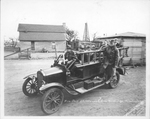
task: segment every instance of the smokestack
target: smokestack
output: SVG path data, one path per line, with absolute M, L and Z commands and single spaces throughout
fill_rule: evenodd
M 90 41 L 89 32 L 87 23 L 85 23 L 85 27 L 83 37 L 83 41 Z
M 63 27 L 65 28 L 66 31 L 66 23 L 63 23 Z

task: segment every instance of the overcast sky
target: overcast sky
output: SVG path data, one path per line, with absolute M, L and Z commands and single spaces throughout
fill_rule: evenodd
M 116 33 L 130 32 L 134 32 L 141 33 L 148 35 L 150 31 L 149 26 L 150 28 L 150 0 L 2 0 L 1 3 L 2 7 L 1 11 L 2 13 L 1 20 L 1 24 L 2 38 L 7 37 L 18 37 L 19 35 L 18 31 L 17 31 L 19 23 L 36 24 L 59 25 L 65 22 L 68 28 L 77 31 L 80 39 L 82 40 L 85 24 L 87 21 L 89 30 L 90 37 L 91 39 L 94 33 L 98 36 L 102 36 L 102 34 L 112 35 Z

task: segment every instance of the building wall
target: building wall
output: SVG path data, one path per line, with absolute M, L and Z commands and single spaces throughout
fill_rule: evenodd
M 21 50 L 29 48 L 31 48 L 31 42 L 19 42 L 18 45 L 21 49 Z
M 146 39 L 143 37 L 144 38 L 140 37 L 142 38 L 138 37 L 140 38 L 126 37 L 119 37 L 119 38 L 117 37 L 118 40 L 123 46 L 128 47 L 129 47 L 128 52 L 128 56 L 130 57 L 125 57 L 124 60 L 124 64 L 128 64 L 130 63 L 130 59 L 132 58 L 133 64 L 140 64 L 141 62 L 141 58 L 144 62 L 145 64 L 145 60 L 144 60 L 146 57 Z M 103 38 L 98 40 L 102 41 L 109 40 L 113 39 L 115 38 L 111 38 L 103 39 Z
M 54 49 L 52 49 L 52 42 L 35 42 L 35 51 L 41 51 L 43 48 L 49 51 L 54 51 Z M 56 42 L 56 47 L 57 51 L 64 51 L 66 48 L 66 41 L 59 41 L 61 42 Z M 31 48 L 31 42 L 19 42 L 19 46 L 21 49 L 22 50 L 27 48 Z
M 40 41 L 38 42 L 45 41 L 65 41 L 66 40 L 65 37 L 66 33 L 48 33 L 50 32 L 46 33 L 44 31 L 42 32 L 19 32 L 19 40 L 22 41 L 29 41 L 27 42 L 34 41 Z
M 129 48 L 128 53 L 129 57 L 128 60 L 132 59 L 134 65 L 135 64 L 140 64 L 143 59 L 146 58 L 145 52 L 146 54 L 145 50 L 146 48 L 145 47 L 145 43 L 143 41 L 146 39 L 142 38 L 123 38 L 123 42 L 124 40 L 123 45 L 124 46 L 130 47 Z M 124 62 L 128 63 L 129 61 L 128 62 L 126 61 Z

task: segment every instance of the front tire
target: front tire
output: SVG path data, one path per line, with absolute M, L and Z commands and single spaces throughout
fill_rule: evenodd
M 112 89 L 117 87 L 120 79 L 120 75 L 119 72 L 116 72 L 116 76 L 112 78 L 109 84 L 108 83 L 110 89 L 111 87 Z
M 44 113 L 50 115 L 48 114 L 52 114 L 59 110 L 59 109 L 61 106 L 64 100 L 64 95 L 62 91 L 58 88 L 51 88 L 47 91 L 45 91 L 47 92 L 43 95 L 41 104 L 41 108 Z
M 23 93 L 27 96 L 31 97 L 36 96 L 38 92 L 37 85 L 37 78 L 32 78 L 34 79 L 30 78 L 27 78 L 23 84 L 22 89 Z

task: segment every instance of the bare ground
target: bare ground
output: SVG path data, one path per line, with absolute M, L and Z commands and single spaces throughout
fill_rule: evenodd
M 145 103 L 146 93 L 145 95 L 146 86 L 145 82 L 146 78 L 146 68 L 144 67 L 135 67 L 137 68 L 132 68 L 128 71 L 129 75 L 119 77 L 121 78 L 120 82 L 117 88 L 113 89 L 107 89 L 107 87 L 102 87 L 89 92 L 82 95 L 77 96 L 73 96 L 65 92 L 65 98 L 64 103 L 60 109 L 58 109 L 60 110 L 51 116 L 122 116 L 129 112 L 130 111 L 138 104 L 142 101 L 144 101 Z M 22 85 L 24 81 L 24 77 L 29 74 L 36 72 L 40 69 L 47 68 L 52 64 L 52 60 L 5 60 L 4 63 L 5 63 L 4 68 L 4 99 L 4 108 L 5 116 L 43 116 L 45 115 L 42 111 L 40 106 L 41 96 L 37 96 L 32 98 L 30 98 L 24 95 L 22 91 Z M 145 115 L 145 109 L 144 104 L 143 109 L 143 110 L 144 111 L 140 112 L 141 117 Z M 139 114 L 133 114 L 131 115 L 134 116 Z

